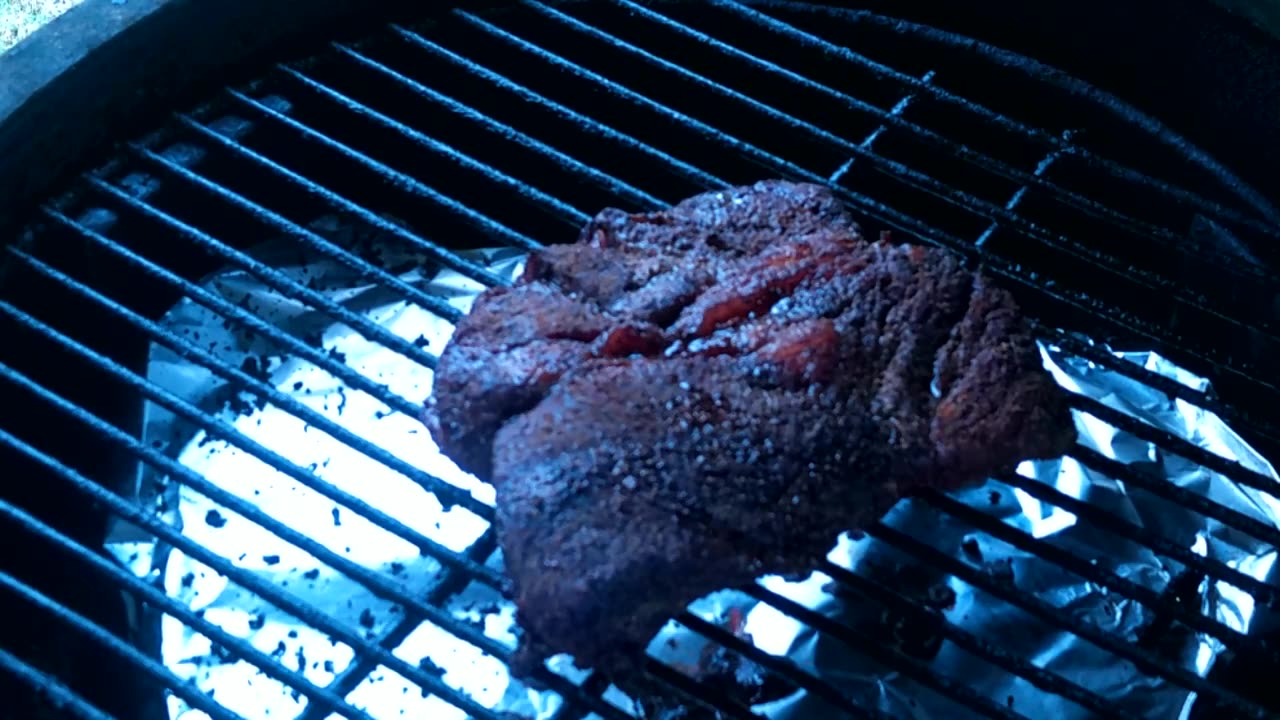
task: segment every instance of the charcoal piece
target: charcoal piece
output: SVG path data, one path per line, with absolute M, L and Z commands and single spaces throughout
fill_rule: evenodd
M 866 239 L 835 197 L 821 186 L 769 181 L 693 197 L 667 210 L 642 215 L 607 209 L 585 226 L 577 243 L 536 253 L 516 285 L 481 294 L 442 354 L 424 419 L 439 447 L 463 469 L 493 483 L 498 493 L 497 526 L 523 634 L 513 668 L 520 675 L 557 651 L 617 678 L 634 674 L 649 638 L 687 603 L 714 590 L 742 586 L 760 575 L 806 573 L 844 531 L 870 525 L 902 497 L 926 488 L 948 491 L 970 487 L 1027 459 L 1057 457 L 1076 437 L 1065 395 L 1042 367 L 1038 349 L 1011 296 L 943 250 Z

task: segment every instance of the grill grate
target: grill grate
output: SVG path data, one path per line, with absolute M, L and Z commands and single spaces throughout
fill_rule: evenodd
M 1220 169 L 1141 121 L 1100 112 L 1066 80 L 1034 74 L 1045 103 L 1076 108 L 1057 124 L 979 105 L 957 93 L 976 64 L 988 78 L 1019 72 L 930 31 L 864 14 L 836 17 L 779 5 L 761 10 L 725 0 L 694 6 L 639 5 L 629 0 L 558 6 L 527 0 L 516 11 L 479 15 L 459 11 L 421 30 L 395 26 L 360 46 L 335 45 L 323 56 L 285 67 L 172 122 L 48 207 L 26 241 L 7 248 L 8 280 L 0 289 L 0 327 L 30 344 L 25 355 L 0 352 L 2 387 L 77 437 L 90 436 L 213 499 L 404 609 L 404 618 L 378 638 L 365 637 L 201 545 L 111 489 L 120 483 L 21 422 L 0 422 L 0 446 L 41 467 L 53 483 L 137 526 L 352 649 L 356 659 L 323 688 L 99 555 L 84 551 L 84 540 L 13 503 L 0 501 L 6 521 L 221 646 L 309 700 L 301 718 L 371 718 L 347 696 L 380 665 L 477 719 L 501 716 L 393 652 L 412 629 L 427 621 L 505 663 L 512 651 L 442 608 L 472 583 L 501 590 L 490 531 L 462 552 L 418 532 L 147 379 L 120 338 L 157 343 L 298 418 L 454 506 L 489 521 L 493 509 L 463 489 L 425 472 L 274 387 L 249 368 L 227 366 L 210 350 L 152 320 L 182 296 L 381 400 L 396 413 L 417 415 L 418 399 L 404 397 L 193 280 L 221 263 L 233 266 L 428 369 L 436 356 L 242 251 L 250 239 L 283 237 L 452 322 L 461 313 L 353 247 L 309 228 L 307 221 L 330 211 L 482 284 L 502 283 L 495 273 L 456 254 L 456 248 L 502 245 L 528 249 L 571 234 L 600 206 L 650 209 L 700 191 L 775 175 L 833 184 L 853 208 L 897 231 L 951 248 L 1004 278 L 1042 321 L 1044 339 L 1222 417 L 1270 455 L 1280 444 L 1270 413 L 1280 338 L 1270 318 L 1280 285 L 1263 265 L 1185 242 L 1197 217 L 1248 243 L 1280 237 L 1275 212 Z M 182 418 L 407 542 L 444 567 L 444 579 L 422 598 L 269 515 L 145 443 L 93 395 L 95 384 L 122 387 Z M 1268 717 L 1259 705 L 1139 644 L 1104 631 L 893 528 L 877 524 L 868 534 L 1198 696 L 1234 717 Z M 1280 655 L 1260 640 L 1043 541 L 940 494 L 927 504 L 1239 651 L 1280 664 Z M 1135 717 L 1093 691 L 989 644 L 922 603 L 825 561 L 819 569 L 851 590 L 886 606 L 982 659 L 1108 719 Z M 924 663 L 757 584 L 747 592 L 984 717 L 1021 718 L 1023 713 L 933 671 Z M 1015 475 L 1002 479 L 1028 494 L 1272 605 L 1276 588 L 1041 483 Z M 56 617 L 217 720 L 239 717 L 142 653 L 19 577 L 0 571 L 3 592 Z M 1278 547 L 1280 530 L 1079 446 L 1070 455 L 1083 465 Z M 1081 396 L 1075 409 L 1242 484 L 1276 496 L 1273 479 Z M 1119 342 L 1152 347 L 1213 376 L 1229 402 L 1132 365 L 1049 326 L 1104 328 Z M 858 718 L 889 717 L 853 704 L 840 689 L 687 612 L 678 621 Z M 625 718 L 598 675 L 577 684 L 545 668 L 537 678 L 568 701 L 556 718 Z M 48 674 L 1 650 L 0 665 L 78 717 L 106 717 Z M 651 660 L 653 676 L 731 717 L 755 717 L 748 708 Z M 58 313 L 48 298 L 73 298 L 90 322 Z M 864 55 L 836 41 L 845 34 L 867 41 Z

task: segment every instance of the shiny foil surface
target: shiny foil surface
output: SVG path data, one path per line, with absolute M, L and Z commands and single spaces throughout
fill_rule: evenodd
M 1192 698 L 1188 690 L 1141 674 L 1132 664 L 869 536 L 845 535 L 827 559 L 927 608 L 933 621 L 849 589 L 819 571 L 799 583 L 761 577 L 762 586 L 851 628 L 878 647 L 901 651 L 917 663 L 1029 718 L 1084 719 L 1090 712 L 969 654 L 937 631 L 939 617 L 1002 650 L 1098 694 L 1138 717 L 1184 717 Z M 265 579 L 478 700 L 515 718 L 551 718 L 563 701 L 509 676 L 504 663 L 405 611 L 250 521 L 147 468 L 138 476 L 137 499 L 234 564 Z M 489 523 L 465 508 L 444 506 L 425 488 L 262 399 L 229 385 L 215 374 L 160 346 L 151 348 L 149 379 L 222 419 L 227 426 L 447 548 L 466 553 L 483 537 Z M 290 527 L 423 598 L 444 581 L 443 567 L 408 542 L 157 405 L 147 405 L 144 440 Z M 1162 629 L 1149 608 L 968 526 L 924 499 L 902 500 L 882 521 L 1022 593 L 1068 611 L 1073 618 L 1206 675 L 1222 648 L 1216 641 L 1176 623 Z M 404 460 L 492 505 L 494 489 L 459 470 L 442 456 L 417 418 L 403 415 L 262 337 L 244 331 L 188 299 L 164 316 L 165 326 Z M 248 641 L 317 685 L 330 685 L 357 665 L 353 651 L 196 561 L 121 523 L 111 533 L 109 550 L 211 621 Z M 743 591 L 722 591 L 693 603 L 691 611 L 818 676 L 859 702 L 905 720 L 937 720 L 980 716 Z M 1187 575 L 1180 564 L 995 479 L 955 499 L 1159 594 L 1188 580 L 1203 613 L 1245 633 L 1255 621 L 1254 600 L 1240 588 Z M 1017 473 L 1162 535 L 1182 547 L 1262 580 L 1274 569 L 1275 549 L 1216 521 L 1065 459 L 1022 464 Z M 431 393 L 432 372 L 238 270 L 207 277 L 203 286 L 298 337 L 318 341 L 331 357 L 417 404 Z M 1044 363 L 1061 385 L 1273 478 L 1271 466 L 1213 414 L 1046 344 L 1041 346 Z M 165 664 L 247 719 L 278 720 L 302 714 L 308 699 L 217 648 L 178 621 L 138 608 L 136 632 L 155 639 Z M 433 354 L 443 350 L 453 326 L 336 263 L 283 243 L 258 248 L 256 257 Z M 1085 414 L 1075 414 L 1081 445 L 1269 525 L 1280 526 L 1278 502 Z M 345 696 L 375 718 L 465 718 L 465 714 L 386 668 L 373 665 Z M 465 312 L 483 287 L 422 257 L 375 247 L 381 265 Z M 452 616 L 515 648 L 514 607 L 493 589 L 471 582 L 443 604 Z M 652 642 L 649 653 L 681 671 L 698 676 L 713 653 L 700 636 L 672 621 Z M 840 717 L 841 713 L 810 693 L 766 681 L 779 690 L 753 708 L 776 720 Z M 1209 384 L 1149 351 L 1118 353 L 1118 357 L 1197 389 Z M 524 257 L 515 250 L 476 250 L 463 254 L 507 279 L 519 276 Z M 548 661 L 552 670 L 575 680 L 588 675 L 565 656 Z M 640 711 L 623 691 L 611 686 L 605 699 L 631 715 Z M 171 717 L 192 720 L 206 716 L 171 698 Z M 334 236 L 344 232 L 336 221 L 322 221 L 314 228 Z M 500 552 L 480 560 L 500 569 Z M 759 668 L 743 663 L 735 671 L 749 676 Z

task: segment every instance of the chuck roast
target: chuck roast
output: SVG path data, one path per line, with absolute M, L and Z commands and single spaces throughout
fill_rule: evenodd
M 637 668 L 646 644 L 668 618 L 708 591 L 745 585 L 760 575 L 804 573 L 832 546 L 838 534 L 874 522 L 903 496 L 923 488 L 967 488 L 1026 459 L 1059 456 L 1076 438 L 1065 394 L 1044 370 L 1036 345 L 1011 296 L 943 250 L 866 239 L 838 200 L 821 186 L 768 181 L 690 198 L 667 210 L 640 215 L 605 209 L 583 229 L 578 242 L 535 253 L 515 286 L 485 291 L 442 353 L 424 418 L 440 448 L 463 469 L 493 483 L 497 493 L 497 527 L 524 634 L 515 670 L 522 674 L 551 653 L 568 652 L 580 663 L 619 677 Z

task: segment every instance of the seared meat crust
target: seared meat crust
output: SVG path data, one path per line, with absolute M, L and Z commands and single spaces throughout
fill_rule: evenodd
M 482 294 L 441 357 L 425 417 L 440 448 L 465 470 L 495 483 L 498 530 L 524 633 L 517 672 L 555 652 L 571 652 L 580 664 L 622 676 L 634 669 L 649 638 L 688 602 L 716 589 L 743 585 L 762 574 L 805 572 L 840 534 L 875 521 L 902 496 L 923 487 L 959 490 L 1026 459 L 1060 456 L 1076 437 L 1064 393 L 1045 371 L 1029 329 L 1011 297 L 944 250 L 866 240 L 836 198 L 819 186 L 774 181 L 696 196 L 664 211 L 637 215 L 606 209 L 584 228 L 577 244 L 549 248 L 533 257 L 517 284 Z

